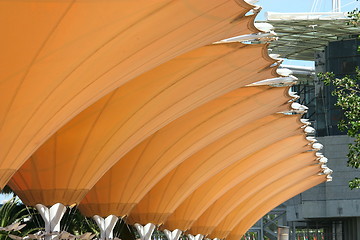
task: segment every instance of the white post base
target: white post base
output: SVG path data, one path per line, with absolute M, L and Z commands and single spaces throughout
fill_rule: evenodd
M 205 235 L 197 234 L 196 236 L 189 234 L 187 235 L 190 240 L 203 240 L 204 236 Z
M 153 233 L 156 227 L 154 224 L 150 223 L 149 223 L 144 226 L 140 225 L 142 224 L 135 223 L 134 225 L 140 236 L 141 240 L 151 240 L 152 233 Z
M 110 240 L 114 238 L 113 235 L 113 230 L 119 218 L 113 215 L 110 215 L 107 217 L 105 219 L 97 215 L 96 214 L 93 218 L 100 229 L 100 239 L 103 240 Z
M 164 232 L 168 240 L 178 240 L 180 237 L 182 233 L 182 231 L 178 229 L 173 230 L 172 232 L 166 229 L 162 232 Z
M 45 239 L 48 240 L 55 238 L 55 236 L 50 236 L 52 235 L 50 234 L 55 232 L 60 233 L 60 223 L 63 216 L 66 211 L 66 207 L 62 204 L 61 203 L 57 203 L 52 206 L 52 207 L 48 208 L 42 204 L 38 204 L 35 206 L 38 211 L 43 219 L 45 223 L 45 232 L 48 233 L 48 236 L 45 236 Z

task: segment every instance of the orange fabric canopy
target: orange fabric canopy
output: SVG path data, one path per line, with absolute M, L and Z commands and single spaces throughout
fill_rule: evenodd
M 313 152 L 305 153 L 303 152 L 284 159 L 268 168 L 262 169 L 260 166 L 258 171 L 241 182 L 223 195 L 199 217 L 191 227 L 190 233 L 195 234 L 201 233 L 206 235 L 211 233 L 220 223 L 226 216 L 234 211 L 238 205 L 243 204 L 248 201 L 247 198 L 257 192 L 263 191 L 263 188 L 299 169 L 311 166 L 319 171 L 318 165 L 314 167 L 315 157 Z M 303 149 L 305 152 L 306 148 Z
M 311 165 L 299 169 L 292 172 L 269 184 L 264 186 L 260 191 L 253 192 L 245 197 L 242 202 L 225 217 L 215 228 L 209 235 L 210 238 L 226 238 L 231 231 L 239 224 L 239 222 L 253 210 L 266 204 L 267 201 L 272 198 L 276 199 L 278 198 L 282 199 L 282 200 L 279 204 L 289 198 L 284 199 L 284 197 L 280 193 L 291 187 L 297 183 L 305 179 L 310 177 L 315 176 L 319 173 L 319 165 Z M 321 180 L 322 183 L 327 179 L 323 176 L 318 176 Z M 277 194 L 281 195 L 277 197 Z
M 157 224 L 163 224 L 168 216 L 175 211 L 179 204 L 202 184 L 214 175 L 218 173 L 223 169 L 237 162 L 238 160 L 251 155 L 269 145 L 284 138 L 302 133 L 301 124 L 297 122 L 298 116 L 294 115 L 273 114 L 259 119 L 237 129 L 226 135 L 197 152 L 190 157 L 156 184 L 134 209 L 129 216 L 130 221 L 144 224 L 150 222 Z
M 269 58 L 264 58 L 265 45 L 246 45 L 239 43 L 223 43 L 199 48 L 176 58 L 140 76 L 107 95 L 82 112 L 58 131 L 34 153 L 32 157 L 21 167 L 11 180 L 10 185 L 26 204 L 34 205 L 40 202 L 47 205 L 51 205 L 58 202 L 65 204 L 79 203 L 87 192 L 107 170 L 129 151 L 148 136 L 178 117 L 208 101 L 231 90 L 249 83 L 271 76 L 274 72 L 267 66 L 271 63 Z M 259 67 L 265 70 L 258 72 Z M 236 59 L 244 59 L 241 63 Z
M 307 143 L 302 134 L 289 137 L 274 143 L 250 156 L 240 160 L 236 163 L 228 167 L 211 178 L 189 196 L 175 211 L 167 220 L 165 223 L 164 228 L 173 229 L 189 229 L 192 234 L 202 233 L 194 224 L 195 220 L 199 227 L 205 226 L 205 224 L 201 222 L 199 218 L 204 218 L 203 214 L 221 197 L 236 186 L 244 187 L 244 184 L 248 184 L 247 181 L 274 165 L 280 162 L 286 161 L 295 154 L 298 154 L 308 150 L 309 146 L 306 145 Z M 240 197 L 238 194 L 234 193 L 234 196 Z M 275 171 L 274 175 L 279 172 Z M 264 181 L 264 183 L 268 183 L 268 181 Z M 310 156 L 311 161 L 313 161 Z
M 245 44 L 237 42 L 216 42 L 233 36 L 259 32 L 254 26 L 255 15 L 244 16 L 254 7 L 243 0 L 193 1 L 142 0 L 136 1 L 129 0 L 113 1 L 88 0 L 38 1 L 0 1 L 0 26 L 5 37 L 1 39 L 0 106 L 0 188 L 8 183 L 24 203 L 30 205 L 40 204 L 51 205 L 60 202 L 66 205 L 77 203 L 85 215 L 127 215 L 128 222 L 164 224 L 166 228 L 187 230 L 194 234 L 207 234 L 211 237 L 234 239 L 242 235 L 255 221 L 269 210 L 297 193 L 326 180 L 303 131 L 303 124 L 290 108 L 292 99 L 288 92 L 290 87 L 270 86 L 248 86 L 255 82 L 279 76 L 273 66 L 276 61 L 268 56 L 267 44 Z
M 279 192 L 275 196 L 273 195 L 266 197 L 266 200 L 261 204 L 257 204 L 257 207 L 250 212 L 239 221 L 237 226 L 231 230 L 230 234 L 227 235 L 226 239 L 231 240 L 237 240 L 242 237 L 251 226 L 257 222 L 259 218 L 260 218 L 266 213 L 280 204 L 302 192 L 321 183 L 326 181 L 326 178 L 323 176 L 314 175 L 301 180 L 299 178 L 297 182 L 287 188 Z
M 0 28 L 3 36 L 0 40 L 1 53 L 0 58 L 0 90 L 0 132 L 0 188 L 4 186 L 15 171 L 30 157 L 32 153 L 64 124 L 100 98 L 123 84 L 149 70 L 183 53 L 225 38 L 257 31 L 253 25 L 254 16 L 244 17 L 245 13 L 253 7 L 241 0 L 235 1 L 223 0 L 215 1 L 199 0 L 191 2 L 159 0 L 150 1 L 144 0 L 135 1 L 129 0 L 114 1 L 88 0 L 30 1 L 0 1 Z
M 164 127 L 140 144 L 120 160 L 93 188 L 82 202 L 80 208 L 88 217 L 96 213 L 106 216 L 112 213 L 120 216 L 127 215 L 134 205 L 138 203 L 153 186 L 170 171 L 192 154 L 229 132 L 252 121 L 258 117 L 267 115 L 275 111 L 287 110 L 288 106 L 284 104 L 288 98 L 283 94 L 284 88 L 254 87 L 246 87 L 233 91 L 202 106 L 185 115 Z M 271 100 L 267 105 L 264 99 Z

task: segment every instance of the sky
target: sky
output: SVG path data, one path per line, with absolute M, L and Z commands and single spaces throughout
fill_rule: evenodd
M 262 10 L 257 17 L 256 20 L 265 20 L 265 12 L 279 12 L 283 13 L 302 12 L 332 12 L 332 0 L 316 0 L 318 1 L 311 0 L 260 0 L 255 4 L 262 7 Z M 352 0 L 341 0 L 341 10 L 344 12 L 348 12 L 353 10 L 356 8 L 360 8 L 360 1 Z M 314 66 L 314 62 L 312 61 L 285 60 L 283 64 L 287 65 L 310 66 Z M 311 10 L 314 9 L 314 11 Z
M 262 6 L 262 10 L 259 14 L 256 20 L 265 20 L 264 13 L 268 11 L 271 12 L 281 12 L 285 13 L 294 12 L 310 12 L 314 6 L 316 12 L 330 12 L 332 9 L 332 0 L 317 0 L 315 6 L 314 4 L 314 0 L 260 0 L 255 4 Z M 342 11 L 351 11 L 356 8 L 360 8 L 360 1 L 352 0 L 341 0 Z M 304 61 L 286 60 L 283 64 L 289 65 L 310 66 L 314 66 L 314 63 L 310 61 Z M 5 199 L 10 199 L 13 195 L 6 195 L 0 194 L 0 205 Z
M 332 12 L 332 0 L 316 0 L 318 1 L 311 0 L 260 0 L 255 4 L 262 6 L 263 9 L 261 13 L 259 14 L 258 19 L 264 19 L 264 14 L 262 13 L 268 11 L 273 12 L 310 12 L 315 4 L 314 12 Z M 341 0 L 341 10 L 347 12 L 360 7 L 360 1 L 352 0 Z

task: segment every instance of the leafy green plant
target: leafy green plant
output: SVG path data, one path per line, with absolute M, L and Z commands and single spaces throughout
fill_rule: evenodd
M 65 231 L 69 232 L 76 235 L 81 235 L 87 232 L 89 232 L 99 234 L 100 231 L 93 219 L 83 216 L 80 212 L 76 207 L 72 207 L 74 208 L 68 208 L 62 219 L 61 225 Z
M 356 67 L 356 75 L 351 77 L 350 76 L 346 76 L 342 78 L 336 78 L 333 73 L 322 73 L 318 74 L 319 79 L 323 81 L 327 85 L 333 85 L 335 89 L 332 91 L 332 95 L 337 97 L 337 101 L 335 105 L 340 107 L 344 112 L 344 119 L 340 120 L 338 124 L 338 128 L 342 131 L 346 132 L 348 136 L 353 137 L 355 142 L 349 145 L 349 151 L 347 155 L 347 164 L 349 167 L 358 168 L 360 167 L 360 84 L 359 86 L 360 78 L 360 69 Z M 349 182 L 349 187 L 352 189 L 356 188 L 360 188 L 360 178 L 355 178 Z
M 348 13 L 348 18 L 349 16 L 350 20 L 348 24 L 351 25 L 358 26 L 360 23 L 360 15 L 359 8 L 358 10 L 357 8 L 352 11 Z
M 333 85 L 335 89 L 332 91 L 332 95 L 337 97 L 337 101 L 335 105 L 341 108 L 344 112 L 344 119 L 340 120 L 337 127 L 342 131 L 346 131 L 347 135 L 354 138 L 354 143 L 349 144 L 349 151 L 347 155 L 347 166 L 358 169 L 360 166 L 360 84 L 360 70 L 357 66 L 355 76 L 346 76 L 342 78 L 336 78 L 333 73 L 322 73 L 318 74 L 318 78 L 323 81 L 327 85 Z M 356 27 L 360 26 L 360 11 L 356 9 L 348 13 L 350 20 L 348 24 Z M 357 177 L 349 181 L 349 186 L 351 189 L 360 188 L 360 178 Z M 360 46 L 356 49 L 360 52 Z
M 27 226 L 19 231 L 0 231 L 0 240 L 10 240 L 8 234 L 13 234 L 19 236 L 24 236 L 30 233 L 40 230 L 40 228 L 36 227 L 31 223 L 31 219 L 33 218 L 33 214 L 29 212 L 27 208 L 22 204 L 20 202 L 16 197 L 14 197 L 3 204 L 0 208 L 0 226 L 5 227 L 15 223 L 27 224 Z

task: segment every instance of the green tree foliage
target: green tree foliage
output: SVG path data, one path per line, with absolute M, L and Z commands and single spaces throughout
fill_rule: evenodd
M 359 8 L 358 10 L 357 8 L 352 11 L 348 13 L 348 18 L 349 16 L 350 20 L 348 23 L 348 25 L 359 26 L 360 24 L 360 13 Z M 359 51 L 360 51 L 359 47 L 358 50 Z
M 347 135 L 354 138 L 354 143 L 349 144 L 349 153 L 347 154 L 348 160 L 347 162 L 348 166 L 355 168 L 360 168 L 360 87 L 358 83 L 360 82 L 360 70 L 358 67 L 356 70 L 356 74 L 353 78 L 348 76 L 341 78 L 336 78 L 333 73 L 329 73 L 319 74 L 319 78 L 324 81 L 325 84 L 328 85 L 332 84 L 335 88 L 331 95 L 338 97 L 337 98 L 336 106 L 339 106 L 344 112 L 344 118 L 338 124 L 339 130 L 347 132 Z M 355 178 L 349 182 L 349 186 L 351 189 L 356 188 L 360 188 L 360 178 Z
M 34 216 L 34 214 L 30 212 L 23 204 L 19 204 L 19 199 L 18 201 L 15 197 L 3 204 L 0 208 L 0 226 L 5 227 L 15 223 L 27 224 L 21 231 L 0 231 L 0 240 L 11 240 L 8 235 L 12 234 L 20 236 L 24 236 L 30 233 L 33 233 L 40 230 L 32 221 Z
M 317 76 L 327 85 L 333 85 L 334 89 L 332 95 L 337 97 L 337 101 L 335 105 L 341 108 L 344 112 L 344 118 L 338 124 L 339 129 L 347 133 L 347 135 L 354 138 L 354 143 L 349 144 L 349 150 L 347 164 L 349 167 L 360 168 L 360 84 L 360 70 L 357 66 L 355 76 L 346 76 L 342 78 L 336 78 L 333 73 L 321 73 Z M 360 13 L 358 9 L 356 9 L 349 13 L 350 20 L 349 24 L 356 26 L 360 26 Z M 351 189 L 360 188 L 360 178 L 356 178 L 348 182 Z M 358 47 L 358 51 L 360 52 L 360 47 Z
M 69 232 L 76 235 L 81 235 L 87 232 L 89 232 L 94 233 L 98 235 L 100 232 L 99 228 L 93 220 L 93 219 L 85 217 L 85 216 L 80 213 L 76 206 L 74 206 L 68 208 L 61 221 L 62 230 Z
M 11 195 L 15 196 L 15 194 L 12 190 L 8 185 L 4 185 L 6 186 L 1 190 L 1 194 L 13 194 Z

